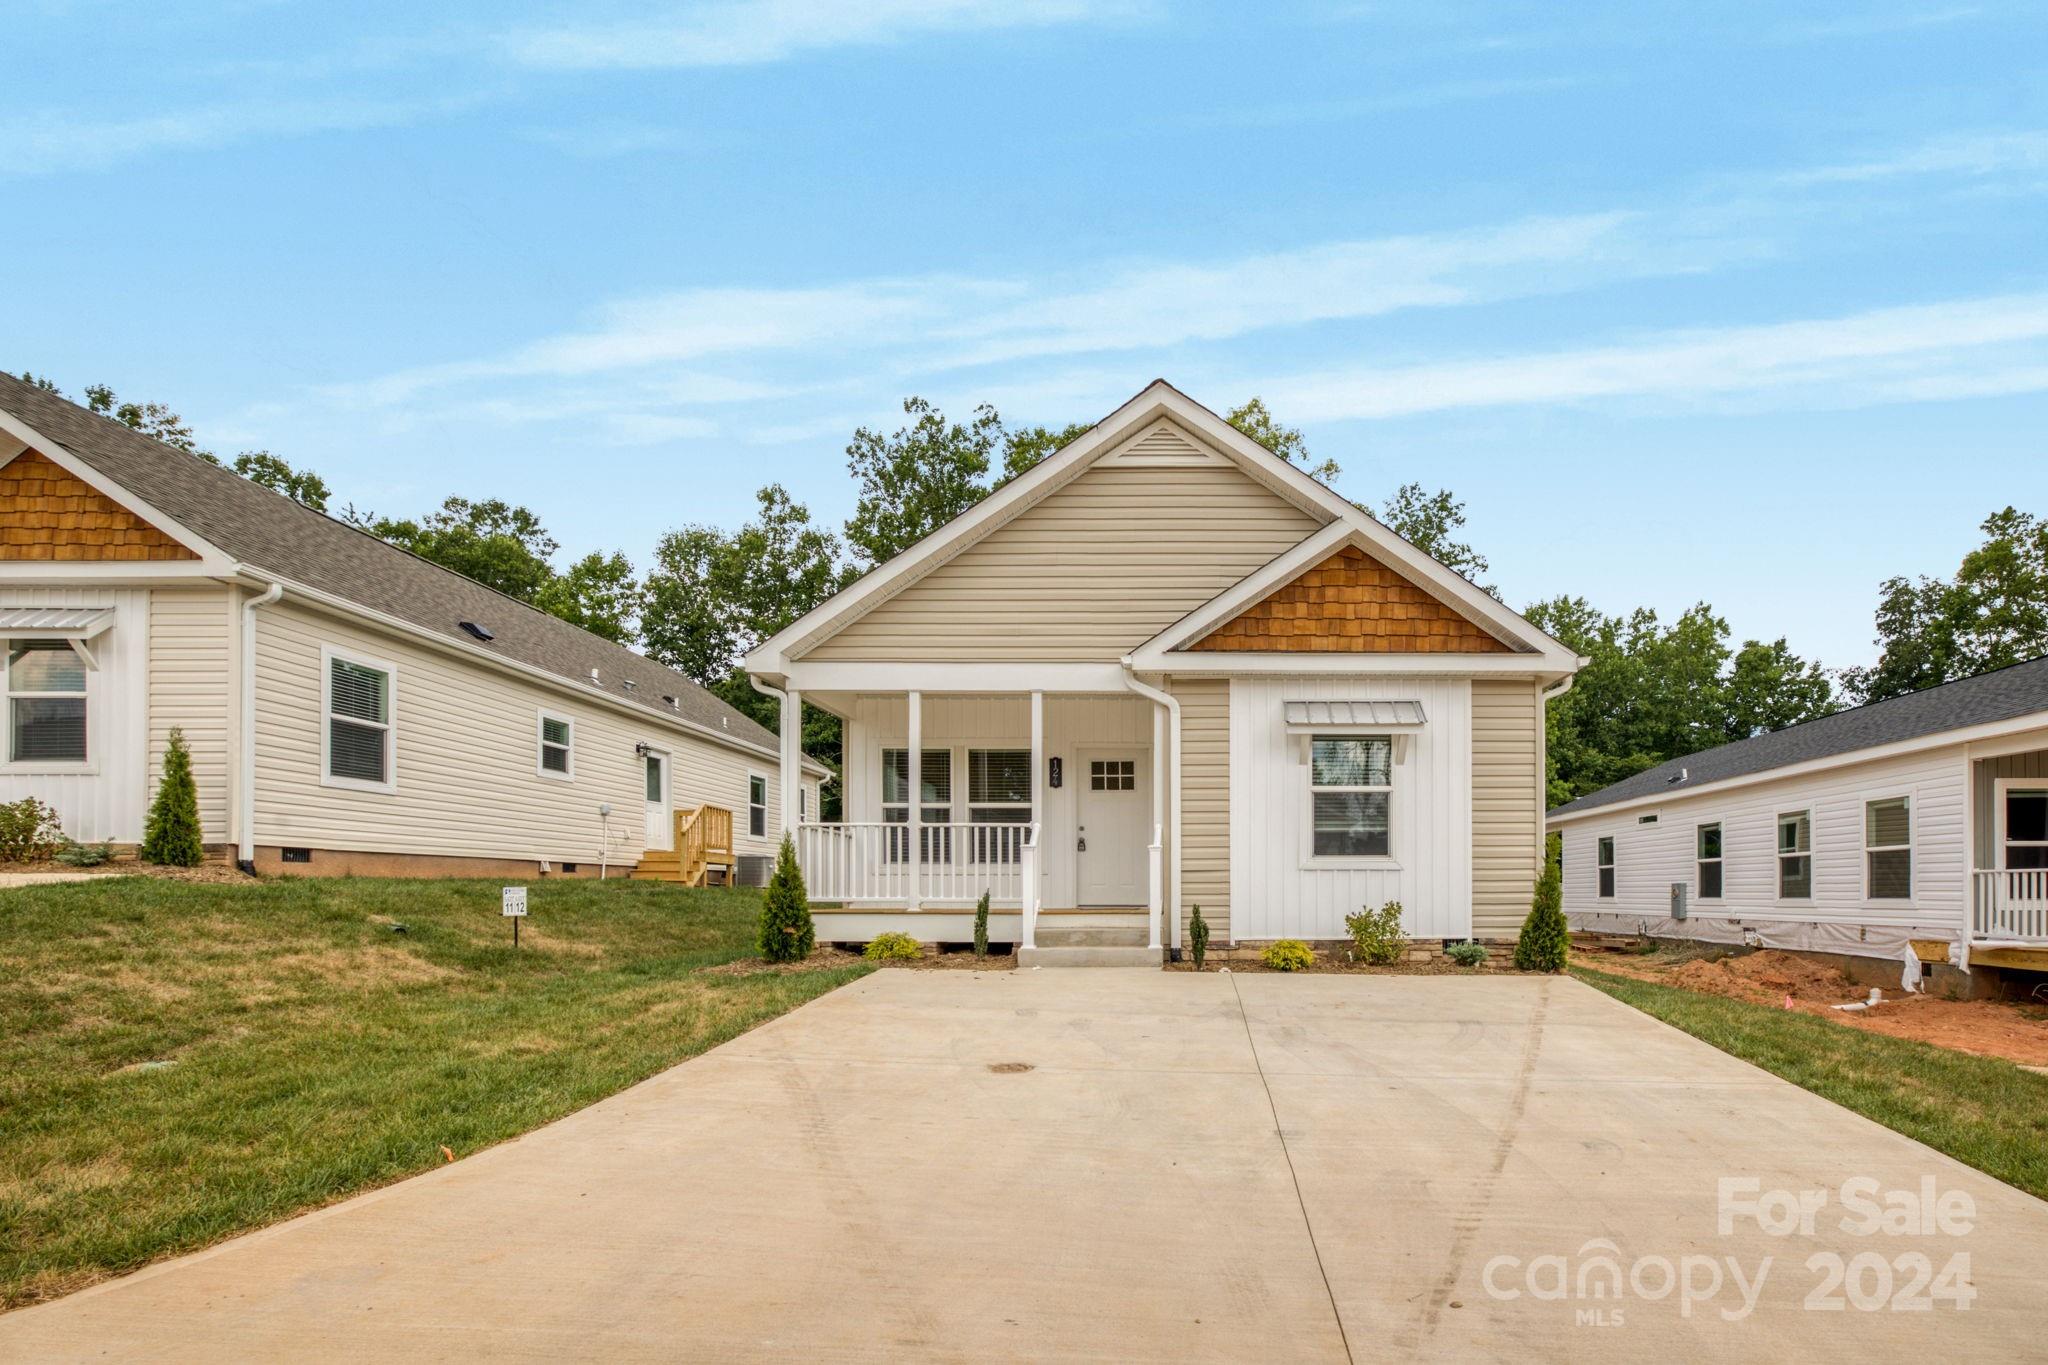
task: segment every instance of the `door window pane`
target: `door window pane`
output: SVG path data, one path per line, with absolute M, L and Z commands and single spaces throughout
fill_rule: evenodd
M 665 800 L 664 759 L 649 754 L 644 761 L 644 774 L 645 798 L 648 802 L 659 804 Z

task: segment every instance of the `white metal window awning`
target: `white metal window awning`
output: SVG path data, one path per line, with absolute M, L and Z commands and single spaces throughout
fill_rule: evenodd
M 1351 733 L 1389 734 L 1392 738 L 1395 764 L 1406 763 L 1409 736 L 1425 728 L 1426 715 L 1419 699 L 1386 700 L 1284 701 L 1285 733 L 1290 737 L 1297 762 L 1308 763 L 1311 737 Z
M 1337 701 L 1288 701 L 1284 703 L 1285 723 L 1290 731 L 1370 730 L 1379 731 L 1420 729 L 1427 722 L 1420 700 L 1341 700 Z
M 0 608 L 0 639 L 65 640 L 88 668 L 97 669 L 97 663 L 87 643 L 113 625 L 116 613 L 112 608 Z
M 0 637 L 35 638 L 92 639 L 114 623 L 115 611 L 111 608 L 0 608 Z

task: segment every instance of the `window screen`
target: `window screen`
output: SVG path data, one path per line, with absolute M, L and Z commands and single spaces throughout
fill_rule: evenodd
M 1866 894 L 1869 899 L 1910 899 L 1912 894 L 1912 866 L 1910 800 L 1905 797 L 1895 797 L 1866 802 Z
M 1311 740 L 1310 783 L 1313 857 L 1387 856 L 1391 850 L 1392 741 L 1388 736 L 1318 736 Z
M 60 640 L 19 640 L 11 642 L 7 654 L 7 684 L 9 715 L 9 757 L 12 762 L 83 762 L 87 760 L 87 676 L 84 662 L 66 641 Z
M 390 781 L 390 675 L 383 670 L 337 657 L 329 660 L 329 774 L 336 778 L 380 784 Z

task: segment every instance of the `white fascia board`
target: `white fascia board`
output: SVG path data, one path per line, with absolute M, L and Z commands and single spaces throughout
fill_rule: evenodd
M 788 686 L 807 692 L 854 692 L 887 693 L 916 691 L 931 694 L 1000 694 L 1038 691 L 1066 693 L 1126 693 L 1123 667 L 1118 663 L 1018 663 L 798 662 L 787 665 Z
M 0 435 L 11 437 L 44 456 L 104 496 L 175 539 L 201 557 L 198 562 L 209 576 L 227 576 L 235 572 L 237 565 L 232 557 L 125 487 L 116 484 L 60 444 L 44 436 L 5 410 L 0 408 Z M 132 572 L 133 562 L 126 565 Z
M 198 579 L 220 581 L 232 576 L 234 565 L 220 566 L 204 560 L 148 561 L 70 561 L 38 560 L 0 562 L 0 580 L 15 585 L 71 586 L 86 583 L 99 588 Z
M 443 653 L 543 684 L 559 695 L 595 704 L 671 730 L 745 753 L 779 758 L 779 747 L 759 745 L 641 703 L 582 686 L 555 673 L 446 638 L 433 631 L 256 566 L 247 566 L 246 577 L 263 585 L 283 584 L 288 599 L 294 598 L 346 616 L 368 621 L 386 630 L 409 637 Z M 805 771 L 823 776 L 830 770 L 805 754 Z
M 1539 654 L 1349 653 L 1345 654 L 1217 651 L 1168 651 L 1142 661 L 1136 655 L 1129 661 L 1134 671 L 1150 674 L 1169 673 L 1176 677 L 1222 677 L 1256 675 L 1336 675 L 1369 676 L 1383 674 L 1457 676 L 1516 676 L 1549 682 L 1568 675 L 1569 665 L 1561 669 Z
M 834 624 L 857 617 L 907 580 L 928 571 L 1065 483 L 1155 419 L 1166 415 L 1204 438 L 1256 480 L 1296 505 L 1332 518 L 1357 509 L 1330 490 L 1247 437 L 1165 381 L 1157 379 L 1069 445 L 877 568 L 757 647 L 742 662 L 747 671 L 768 676 L 784 673 L 792 656 L 813 644 Z
M 1893 758 L 1995 739 L 2048 727 L 2048 712 L 2037 712 L 2008 720 L 1931 734 L 1697 785 L 1689 785 L 1563 815 L 1546 814 L 1546 825 L 1553 829 L 1622 812 L 1760 785 Z

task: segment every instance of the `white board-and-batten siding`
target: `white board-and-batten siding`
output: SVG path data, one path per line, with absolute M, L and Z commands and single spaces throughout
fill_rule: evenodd
M 98 666 L 87 673 L 87 763 L 81 766 L 5 762 L 7 751 L 0 749 L 0 801 L 11 802 L 33 797 L 56 809 L 64 835 L 81 842 L 135 843 L 141 839 L 148 779 L 146 737 L 149 727 L 147 676 L 150 644 L 149 590 L 80 587 L 28 588 L 0 587 L 0 607 L 112 608 L 114 623 L 88 644 Z
M 1346 939 L 1345 915 L 1399 900 L 1409 935 L 1422 939 L 1464 938 L 1472 931 L 1471 681 L 1463 677 L 1238 677 L 1230 683 L 1231 736 L 1229 762 L 1231 786 L 1230 921 L 1233 940 Z M 1285 730 L 1284 703 L 1291 700 L 1391 700 L 1420 699 L 1427 719 L 1395 766 L 1390 807 L 1390 857 L 1355 863 L 1310 858 L 1310 803 L 1307 761 Z
M 672 806 L 721 805 L 733 810 L 738 852 L 771 854 L 780 836 L 778 760 L 690 738 L 560 690 L 514 677 L 287 600 L 257 612 L 255 834 L 257 843 L 351 851 L 588 862 L 632 863 L 644 843 L 645 773 L 636 742 L 670 753 Z M 394 667 L 395 791 L 345 789 L 322 784 L 323 647 Z M 542 709 L 573 719 L 573 781 L 538 773 L 538 716 Z M 747 834 L 748 774 L 768 781 L 767 834 Z M 613 807 L 608 821 L 599 816 L 600 803 Z
M 1562 831 L 1565 910 L 1572 916 L 1624 916 L 1664 922 L 1670 913 L 1672 883 L 1687 886 L 1689 920 L 1702 936 L 1715 937 L 1735 922 L 1935 930 L 1952 937 L 1963 929 L 1968 887 L 1965 835 L 1968 782 L 1964 749 L 1961 745 L 1691 796 L 1676 797 L 1648 806 L 1554 822 Z M 1872 900 L 1866 894 L 1865 803 L 1898 796 L 1910 797 L 1913 895 L 1910 900 Z M 1810 811 L 1814 893 L 1810 899 L 1786 900 L 1778 896 L 1777 823 L 1779 815 Z M 1696 857 L 1697 827 L 1717 821 L 1722 827 L 1723 895 L 1718 901 L 1700 899 Z M 1608 835 L 1615 839 L 1615 896 L 1598 896 L 1597 840 Z

